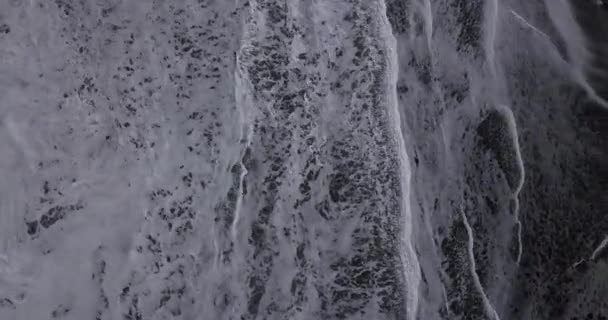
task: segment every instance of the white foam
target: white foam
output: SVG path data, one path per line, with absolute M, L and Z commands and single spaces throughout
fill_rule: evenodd
M 516 19 L 518 21 L 524 25 L 525 27 L 529 28 L 536 33 L 542 37 L 550 41 L 551 41 L 551 38 L 545 33 L 528 21 L 522 16 L 514 10 L 513 9 L 509 9 L 509 11 Z
M 572 6 L 568 0 L 545 0 L 545 6 L 553 23 L 562 36 L 565 41 L 571 68 L 570 72 L 573 78 L 588 94 L 591 99 L 599 105 L 608 109 L 608 101 L 600 97 L 586 78 L 585 74 L 588 62 L 591 61 L 592 55 L 587 48 L 587 41 L 581 28 L 577 22 L 574 15 Z
M 418 2 L 417 6 L 419 10 L 422 14 L 425 26 L 425 32 L 427 44 L 427 47 L 430 53 L 432 52 L 433 30 L 433 20 L 432 5 L 430 0 L 422 0 L 422 3 Z
M 252 112 L 253 106 L 251 91 L 241 72 L 240 68 L 235 68 L 235 83 L 234 89 L 235 101 L 240 119 L 239 123 L 241 132 L 240 133 L 242 146 L 242 150 L 244 150 L 251 145 L 253 132 L 250 122 L 253 117 L 250 113 Z M 231 226 L 231 230 L 232 240 L 236 243 L 237 238 L 238 226 L 240 218 L 243 199 L 243 192 L 242 188 L 244 179 L 247 173 L 247 169 L 240 159 L 241 171 L 239 179 L 239 187 L 234 215 L 234 220 Z
M 518 226 L 518 254 L 516 260 L 517 266 L 520 263 L 523 250 L 523 246 L 521 238 L 521 231 L 522 227 L 519 212 L 519 201 L 518 197 L 525 180 L 525 169 L 520 149 L 519 142 L 518 132 L 515 118 L 511 109 L 504 105 L 498 105 L 497 109 L 506 117 L 508 129 L 511 134 L 511 140 L 514 148 L 518 170 L 521 175 L 512 196 L 515 203 L 514 214 L 517 226 Z
M 403 136 L 404 132 L 401 127 L 401 116 L 399 110 L 397 91 L 398 69 L 397 42 L 395 38 L 390 24 L 386 15 L 386 5 L 384 1 L 379 1 L 380 21 L 381 28 L 380 32 L 388 51 L 386 70 L 390 71 L 387 75 L 388 80 L 387 87 L 387 92 L 389 119 L 395 140 L 396 148 L 399 158 L 402 186 L 402 239 L 402 260 L 407 287 L 405 288 L 407 297 L 406 308 L 407 306 L 407 314 L 406 319 L 416 319 L 419 301 L 418 292 L 421 279 L 418 258 L 413 248 L 412 223 L 410 188 L 412 187 L 411 180 L 411 169 L 408 155 Z
M 607 235 L 604 239 L 598 246 L 594 251 L 591 256 L 590 260 L 595 260 L 598 254 L 607 246 L 608 246 L 608 237 Z
M 487 0 L 484 9 L 484 48 L 486 53 L 487 61 L 492 76 L 496 78 L 496 63 L 495 59 L 496 35 L 497 30 L 498 20 L 499 7 L 498 0 Z
M 483 301 L 487 316 L 492 318 L 494 320 L 500 320 L 500 318 L 489 300 L 486 295 L 478 275 L 476 271 L 476 264 L 474 256 L 474 244 L 473 231 L 464 212 L 464 211 L 461 207 L 460 210 L 461 216 L 467 232 L 468 237 L 468 241 L 467 248 L 469 257 L 470 267 L 470 272 L 476 287 Z
M 566 42 L 569 59 L 572 66 L 575 70 L 582 70 L 585 62 L 590 57 L 587 49 L 586 51 L 586 42 L 582 31 L 575 19 L 572 8 L 568 0 L 545 0 L 545 6 L 549 15 L 555 26 L 561 34 Z

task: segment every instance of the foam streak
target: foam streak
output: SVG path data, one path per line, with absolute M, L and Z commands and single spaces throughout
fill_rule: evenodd
M 399 158 L 402 186 L 402 221 L 403 225 L 402 236 L 402 260 L 406 282 L 407 310 L 406 319 L 416 319 L 418 307 L 418 290 L 421 279 L 419 261 L 412 244 L 412 222 L 410 198 L 411 178 L 411 169 L 409 163 L 409 158 L 403 137 L 403 132 L 401 128 L 401 119 L 398 107 L 397 89 L 398 71 L 397 41 L 396 40 L 386 14 L 386 5 L 384 1 L 379 1 L 380 10 L 382 14 L 380 22 L 381 28 L 381 36 L 383 36 L 388 53 L 387 62 L 388 77 L 387 90 L 389 121 L 392 121 L 393 134 L 395 138 L 396 148 Z
M 474 256 L 474 242 L 473 233 L 472 229 L 464 212 L 461 207 L 461 214 L 468 236 L 468 252 L 473 280 L 482 298 L 486 312 L 489 317 L 494 320 L 500 320 L 499 316 L 487 297 L 482 286 L 478 275 L 476 271 L 476 264 Z

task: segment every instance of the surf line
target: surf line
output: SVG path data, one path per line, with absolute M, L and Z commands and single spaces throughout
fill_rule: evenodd
M 403 265 L 403 271 L 406 284 L 406 319 L 416 319 L 417 317 L 419 299 L 418 292 L 421 280 L 420 265 L 412 244 L 412 217 L 410 205 L 411 169 L 401 126 L 401 116 L 398 109 L 398 97 L 397 93 L 398 67 L 397 42 L 387 15 L 386 4 L 384 0 L 378 0 L 377 5 L 379 21 L 379 34 L 386 49 L 386 67 L 387 73 L 385 86 L 386 90 L 388 119 L 395 145 L 396 152 L 398 157 L 400 177 L 402 188 L 401 202 L 402 214 L 401 221 L 402 225 L 401 244 L 401 258 Z
M 487 314 L 490 317 L 494 320 L 501 320 L 488 298 L 482 286 L 478 275 L 476 271 L 476 264 L 474 256 L 474 245 L 473 232 L 465 213 L 461 203 L 460 211 L 463 223 L 467 232 L 468 238 L 468 242 L 467 246 L 470 263 L 470 271 L 473 278 L 474 283 L 480 294 Z

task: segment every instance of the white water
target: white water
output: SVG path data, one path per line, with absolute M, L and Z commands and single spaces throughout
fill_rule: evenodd
M 487 316 L 494 320 L 500 320 L 500 318 L 489 300 L 479 279 L 476 269 L 476 264 L 473 251 L 474 251 L 474 245 L 473 232 L 465 213 L 461 210 L 461 215 L 464 226 L 465 226 L 468 238 L 467 247 L 471 275 L 473 278 L 476 287 L 478 291 L 482 298 Z
M 385 4 L 382 0 L 379 6 L 378 15 L 382 17 L 380 33 L 383 37 L 387 47 L 388 55 L 387 62 L 390 73 L 387 77 L 388 78 L 387 89 L 388 95 L 387 108 L 389 108 L 389 116 L 392 121 L 394 139 L 396 140 L 396 150 L 399 155 L 400 169 L 402 176 L 402 216 L 403 230 L 402 243 L 403 247 L 401 250 L 403 267 L 406 279 L 406 286 L 405 290 L 408 298 L 406 299 L 407 315 L 406 319 L 416 319 L 418 312 L 418 307 L 419 301 L 418 292 L 421 279 L 420 270 L 420 265 L 416 254 L 413 248 L 412 226 L 414 221 L 412 218 L 410 190 L 413 186 L 411 182 L 411 175 L 410 157 L 407 152 L 403 138 L 404 133 L 401 127 L 402 122 L 400 118 L 399 107 L 396 89 L 398 78 L 398 63 L 397 43 L 386 15 L 386 8 Z M 432 21 L 427 21 L 427 27 L 432 31 Z M 430 11 L 430 3 L 427 1 L 427 7 Z
M 562 109 L 560 91 L 551 85 L 517 88 L 530 78 L 565 78 L 587 90 L 596 101 L 605 105 L 583 75 L 590 55 L 566 1 L 546 2 L 548 13 L 567 46 L 568 58 L 562 56 L 547 22 L 516 6 L 518 1 L 487 0 L 474 9 L 448 0 L 385 0 L 363 1 L 305 0 L 198 1 L 184 0 L 170 2 L 98 1 L 0 2 L 0 30 L 11 29 L 0 36 L 0 319 L 459 319 L 469 317 L 509 319 L 509 301 L 528 249 L 524 242 L 525 217 L 534 216 L 525 198 L 528 160 L 542 169 L 560 157 L 542 158 L 547 151 L 530 142 L 540 136 L 538 146 L 562 133 L 531 131 L 554 118 L 564 127 L 559 109 L 535 109 L 544 102 Z M 510 167 L 521 175 L 511 190 L 502 159 L 482 147 L 476 129 L 492 109 L 503 115 L 508 136 L 503 150 L 513 151 Z M 482 297 L 482 314 L 462 314 L 467 308 L 470 281 Z M 513 60 L 546 62 L 528 75 L 516 74 Z M 479 38 L 459 34 L 468 22 L 480 27 Z M 454 224 L 465 224 L 466 243 L 458 247 Z M 550 98 L 535 100 L 519 92 L 539 91 Z M 588 255 L 593 260 L 606 245 L 606 239 Z M 525 55 L 512 43 L 525 43 Z M 509 252 L 512 237 L 517 250 Z

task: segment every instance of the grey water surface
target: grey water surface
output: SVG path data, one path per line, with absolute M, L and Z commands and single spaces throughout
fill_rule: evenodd
M 608 41 L 608 3 L 581 0 L 0 0 L 0 320 L 74 319 L 123 320 L 188 319 L 217 320 L 288 319 L 555 320 L 608 319 Z

